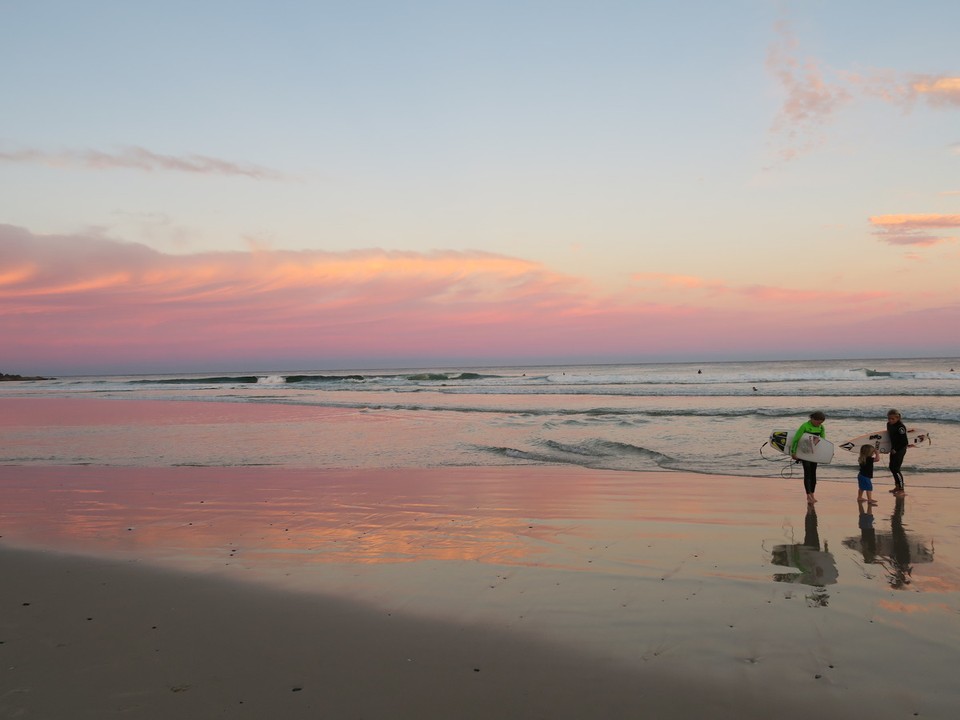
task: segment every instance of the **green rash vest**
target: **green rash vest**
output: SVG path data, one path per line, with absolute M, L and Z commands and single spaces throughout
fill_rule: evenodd
M 825 429 L 822 423 L 819 427 L 815 427 L 810 421 L 807 421 L 797 430 L 791 443 L 791 455 L 795 454 L 797 449 L 798 443 L 803 434 L 807 433 L 820 436 L 821 438 L 825 438 Z

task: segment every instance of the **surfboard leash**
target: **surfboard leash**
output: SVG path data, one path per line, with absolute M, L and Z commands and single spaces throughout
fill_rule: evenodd
M 760 446 L 759 453 L 761 457 L 769 462 L 783 463 L 780 472 L 781 477 L 788 479 L 793 477 L 794 471 L 794 467 L 798 462 L 787 456 L 786 460 L 782 460 L 782 455 L 778 452 L 778 456 L 772 457 L 765 456 L 762 449 L 771 443 L 768 441 Z

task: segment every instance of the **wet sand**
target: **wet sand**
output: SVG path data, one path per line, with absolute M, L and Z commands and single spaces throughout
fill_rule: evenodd
M 954 490 L 922 489 L 897 504 L 880 485 L 872 520 L 856 505 L 854 485 L 822 482 L 815 514 L 808 514 L 798 479 L 744 479 L 672 473 L 643 474 L 541 467 L 320 471 L 263 468 L 2 467 L 0 478 L 0 718 L 304 717 L 373 718 L 793 717 L 954 718 L 960 706 L 954 675 L 960 647 L 960 531 Z

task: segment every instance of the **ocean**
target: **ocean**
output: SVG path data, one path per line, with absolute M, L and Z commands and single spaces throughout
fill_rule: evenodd
M 215 466 L 272 466 L 307 468 L 432 467 L 510 465 L 571 465 L 627 471 L 686 471 L 706 474 L 801 480 L 800 468 L 765 442 L 773 429 L 794 430 L 816 409 L 826 413 L 827 438 L 836 443 L 883 428 L 888 408 L 900 409 L 906 425 L 929 431 L 933 444 L 908 451 L 904 471 L 908 487 L 936 486 L 960 489 L 960 358 L 791 361 L 516 367 L 450 367 L 379 370 L 217 372 L 123 376 L 65 377 L 42 381 L 0 383 L 0 465 Z M 838 448 L 832 464 L 820 467 L 820 480 L 856 483 L 856 456 Z M 880 466 L 876 475 L 881 489 L 889 479 Z

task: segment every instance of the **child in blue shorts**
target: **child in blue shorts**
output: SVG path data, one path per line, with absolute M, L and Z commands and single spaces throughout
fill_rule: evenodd
M 879 458 L 876 447 L 870 444 L 865 444 L 861 446 L 859 457 L 858 490 L 857 501 L 861 502 L 865 493 L 869 505 L 875 505 L 878 503 L 872 499 L 873 484 L 872 482 L 874 467 L 874 462 Z

